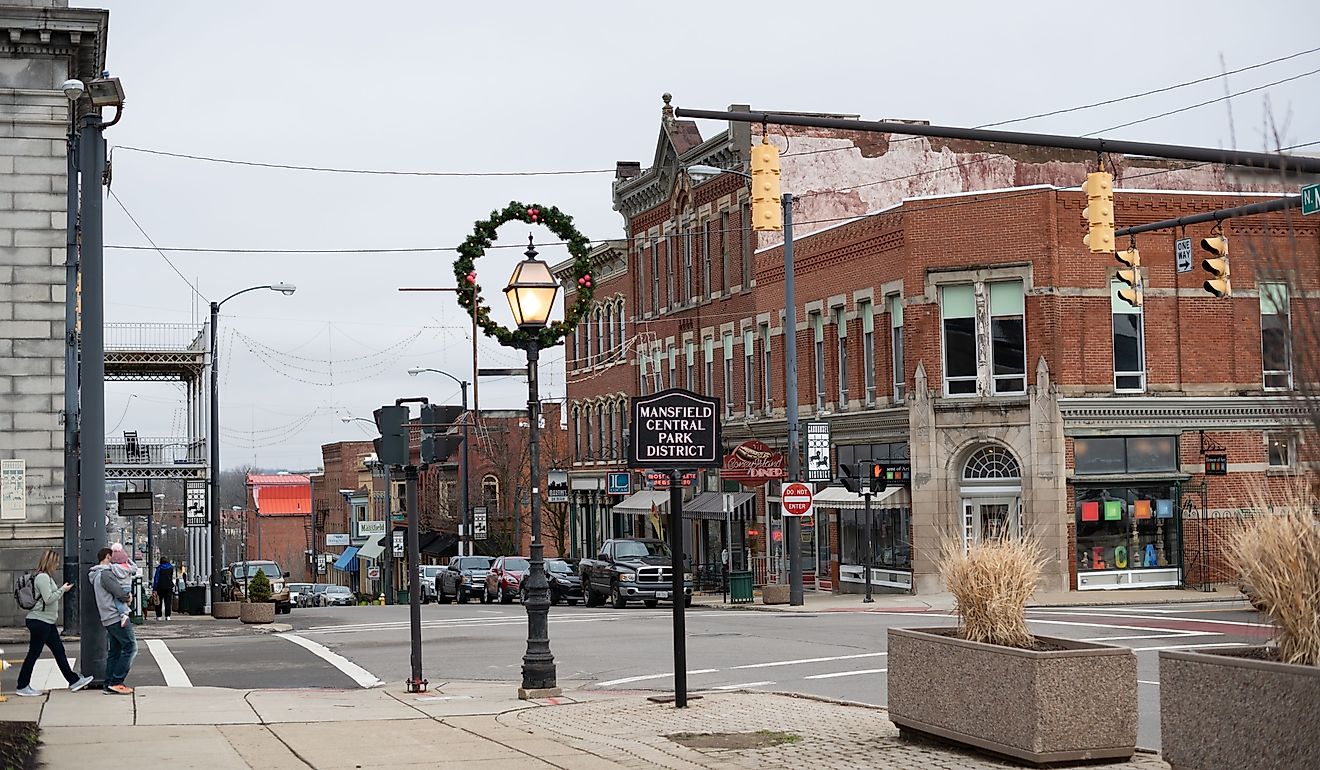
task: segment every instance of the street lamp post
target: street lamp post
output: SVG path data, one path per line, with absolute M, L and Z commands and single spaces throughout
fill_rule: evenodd
M 527 648 L 524 657 L 519 698 L 526 699 L 558 696 L 561 691 L 557 686 L 555 663 L 549 644 L 548 623 L 550 596 L 544 563 L 544 548 L 541 538 L 540 489 L 538 360 L 540 341 L 534 334 L 526 344 L 527 359 L 529 432 L 528 436 L 531 497 L 531 543 L 526 605 L 528 620 Z M 539 260 L 530 235 L 525 260 L 517 264 L 505 292 L 518 328 L 535 332 L 545 328 L 559 287 L 546 262 Z
M 211 575 L 210 588 L 213 602 L 216 589 L 219 585 L 223 566 L 221 550 L 223 540 L 219 498 L 220 448 L 218 405 L 218 361 L 217 328 L 220 309 L 224 303 L 244 293 L 262 289 L 277 291 L 287 296 L 296 292 L 296 285 L 282 283 L 254 286 L 238 291 L 219 301 L 210 302 L 209 342 L 211 357 L 210 382 L 210 428 L 209 432 L 210 450 L 209 474 L 210 566 Z
M 463 474 L 461 480 L 461 494 L 463 503 L 462 526 L 463 535 L 460 542 L 460 555 L 473 555 L 473 542 L 471 528 L 471 515 L 469 489 L 470 467 L 469 438 L 469 426 L 476 416 L 468 416 L 468 389 L 469 383 L 439 369 L 417 367 L 409 369 L 408 374 L 414 377 L 423 372 L 429 372 L 444 375 L 459 384 L 461 392 L 461 406 L 463 413 Z

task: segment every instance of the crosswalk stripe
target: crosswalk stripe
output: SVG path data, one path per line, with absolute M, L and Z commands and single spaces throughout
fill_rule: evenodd
M 813 658 L 747 664 L 730 667 L 734 669 L 751 669 L 815 663 L 828 662 L 883 656 L 887 656 L 888 652 L 875 652 L 849 655 Z
M 829 679 L 834 678 L 863 675 L 881 673 L 887 672 L 887 668 L 879 668 L 877 669 L 868 669 L 845 671 L 806 676 L 802 678 L 809 680 Z
M 161 639 L 148 639 L 146 644 L 163 675 L 167 686 L 172 687 L 193 687 L 190 679 L 178 661 L 168 647 L 165 641 Z
M 381 680 L 361 666 L 317 643 L 292 633 L 283 633 L 274 635 L 289 641 L 307 650 L 313 654 L 329 663 L 353 680 L 362 688 L 371 688 L 384 684 Z

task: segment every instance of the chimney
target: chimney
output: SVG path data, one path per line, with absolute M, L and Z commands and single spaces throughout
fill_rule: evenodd
M 640 175 L 641 171 L 640 162 L 634 161 L 620 161 L 616 163 L 616 169 L 615 182 L 622 181 L 634 178 Z

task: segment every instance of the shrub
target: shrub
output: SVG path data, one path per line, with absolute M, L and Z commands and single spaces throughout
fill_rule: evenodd
M 257 573 L 252 579 L 248 588 L 248 598 L 249 602 L 260 603 L 269 603 L 272 599 L 273 590 L 272 585 L 262 569 L 258 569 Z
M 1035 641 L 1026 624 L 1026 605 L 1034 592 L 1045 561 L 1035 539 L 998 537 L 971 543 L 964 553 L 961 537 L 949 537 L 942 542 L 939 568 L 942 579 L 954 598 L 960 633 L 966 640 L 1029 649 Z
M 1272 497 L 1259 488 L 1253 492 L 1253 506 L 1264 512 L 1245 524 L 1230 540 L 1230 551 L 1241 567 L 1243 580 L 1276 628 L 1276 642 L 1281 662 L 1320 667 L 1320 526 L 1315 515 L 1317 497 L 1305 478 L 1298 477 L 1289 481 L 1280 496 Z

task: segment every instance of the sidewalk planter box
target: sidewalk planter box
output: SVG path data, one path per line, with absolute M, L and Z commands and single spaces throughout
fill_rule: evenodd
M 1210 770 L 1214 768 L 1320 768 L 1320 668 L 1261 660 L 1263 647 L 1213 652 L 1159 651 L 1161 747 L 1163 757 L 1174 770 Z
M 236 619 L 240 617 L 240 608 L 241 602 L 233 601 L 212 601 L 212 616 L 217 619 Z
M 248 624 L 268 624 L 274 622 L 276 605 L 272 602 L 242 602 L 241 606 L 240 617 L 241 622 Z
M 789 586 L 785 584 L 767 584 L 762 589 L 762 604 L 769 605 L 788 604 L 790 599 L 789 594 Z
M 1137 661 L 1134 652 L 1125 648 L 1046 637 L 1036 639 L 1056 649 L 1039 652 L 957 639 L 954 628 L 892 629 L 888 630 L 888 707 L 891 721 L 903 732 L 916 732 L 1038 764 L 1132 757 L 1135 750 L 1137 727 Z

